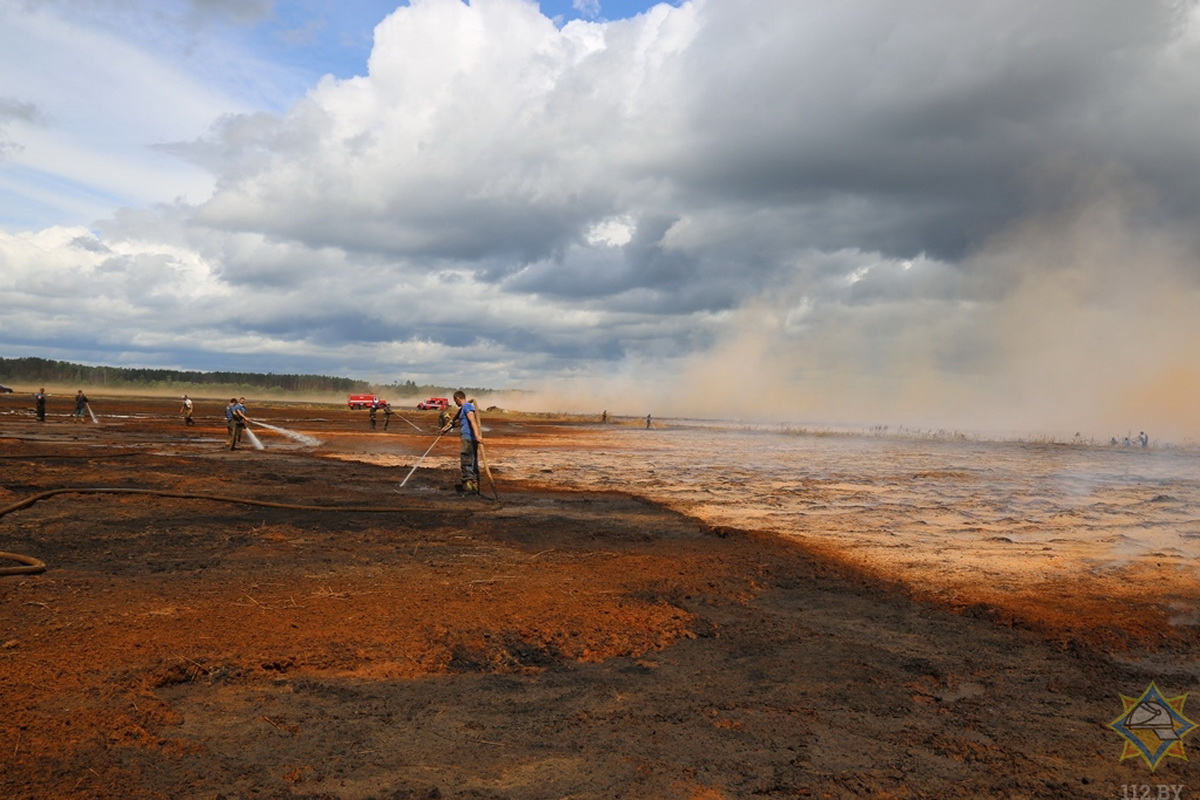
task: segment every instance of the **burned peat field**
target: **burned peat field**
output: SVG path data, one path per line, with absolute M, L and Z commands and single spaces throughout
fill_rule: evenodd
M 1121 695 L 1136 695 L 1151 682 L 1178 696 L 1194 688 L 1194 633 L 1141 628 L 1128 639 L 1112 635 L 1121 618 L 1103 619 L 1103 637 L 1063 631 L 984 603 L 951 609 L 914 599 L 901 576 L 868 575 L 830 553 L 754 531 L 710 527 L 639 498 L 617 493 L 560 491 L 552 482 L 520 483 L 496 469 L 497 496 L 459 496 L 453 470 L 423 467 L 399 485 L 432 441 L 434 412 L 404 412 L 416 422 L 368 432 L 365 412 L 297 403 L 251 404 L 252 417 L 321 440 L 309 446 L 258 429 L 266 449 L 227 451 L 221 401 L 198 401 L 195 427 L 182 425 L 175 400 L 106 397 L 92 400 L 100 422 L 73 423 L 60 408 L 39 424 L 26 398 L 8 396 L 1 409 L 0 549 L 42 560 L 45 572 L 0 576 L 0 796 L 7 798 L 471 798 L 499 800 L 546 798 L 1117 798 L 1133 784 L 1200 785 L 1190 761 L 1166 757 L 1153 773 L 1142 758 L 1122 758 L 1123 739 L 1107 726 L 1122 713 Z M 519 460 L 521 431 L 561 437 L 565 447 L 591 446 L 572 425 L 492 416 L 488 446 Z M 412 456 L 399 468 L 345 458 L 383 447 Z

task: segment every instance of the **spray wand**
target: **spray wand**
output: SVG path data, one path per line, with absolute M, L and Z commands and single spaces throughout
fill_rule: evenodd
M 433 442 L 417 462 L 413 466 L 402 482 L 400 484 L 400 488 L 404 487 L 408 480 L 416 470 L 424 459 L 432 450 L 445 432 L 445 429 L 439 431 Z

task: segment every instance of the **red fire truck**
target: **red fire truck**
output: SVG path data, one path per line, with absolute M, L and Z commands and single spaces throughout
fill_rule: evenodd
M 371 408 L 373 406 L 381 409 L 387 403 L 384 399 L 372 394 L 350 394 L 348 397 L 348 406 L 351 410 Z

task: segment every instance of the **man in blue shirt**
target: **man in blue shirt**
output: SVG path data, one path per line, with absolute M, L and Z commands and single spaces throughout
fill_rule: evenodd
M 237 398 L 231 398 L 225 410 L 229 437 L 228 444 L 230 450 L 236 450 L 241 440 L 242 434 L 246 424 L 246 408 Z
M 459 408 L 456 420 L 460 423 L 461 431 L 460 464 L 462 479 L 461 487 L 465 492 L 479 493 L 479 448 L 483 441 L 476 408 L 472 402 L 467 400 L 464 392 L 460 390 L 454 393 L 453 400 Z M 443 434 L 453 426 L 454 420 L 442 429 Z

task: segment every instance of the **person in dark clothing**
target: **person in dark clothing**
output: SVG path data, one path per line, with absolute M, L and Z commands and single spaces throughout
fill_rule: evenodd
M 89 410 L 88 405 L 89 401 L 82 391 L 78 389 L 75 399 L 75 408 L 73 414 L 73 422 L 83 422 L 84 413 Z

